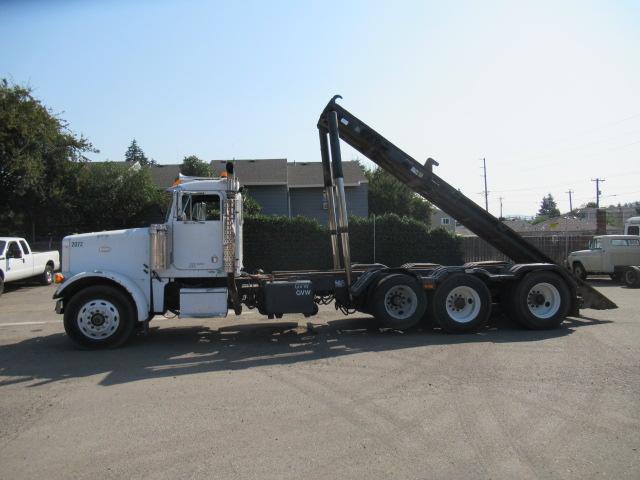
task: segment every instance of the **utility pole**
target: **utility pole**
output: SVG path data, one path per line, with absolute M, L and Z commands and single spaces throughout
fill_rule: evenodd
M 484 187 L 485 205 L 485 209 L 488 213 L 488 200 L 487 179 L 486 160 L 487 159 L 483 158 L 484 182 Z
M 600 189 L 600 183 L 605 182 L 605 179 L 598 178 L 592 179 L 591 180 L 591 181 L 596 183 L 596 205 L 598 209 L 600 207 L 599 200 L 601 193 L 602 193 Z
M 564 193 L 568 193 L 569 197 L 570 210 L 570 214 L 573 210 L 572 205 L 572 195 L 573 191 L 570 189 Z
M 501 196 L 499 197 L 500 205 L 500 215 L 499 219 L 502 220 L 503 218 L 503 201 L 502 203 L 503 197 Z

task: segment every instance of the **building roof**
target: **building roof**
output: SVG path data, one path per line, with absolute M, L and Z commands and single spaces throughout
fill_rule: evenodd
M 287 160 L 283 158 L 281 159 L 250 159 L 234 160 L 234 171 L 241 185 L 287 185 Z M 214 160 L 210 162 L 215 174 L 225 171 L 226 163 L 230 160 Z
M 322 162 L 297 162 L 295 163 L 288 163 L 287 167 L 288 179 L 289 188 L 299 188 L 320 187 L 324 186 Z M 367 183 L 366 177 L 364 171 L 358 161 L 346 161 L 342 163 L 345 186 L 358 186 L 363 183 Z
M 324 187 L 323 174 L 321 162 L 304 162 L 288 163 L 286 159 L 243 159 L 234 161 L 235 173 L 241 185 L 257 186 L 280 185 L 297 188 Z M 162 188 L 170 187 L 179 176 L 181 164 L 157 164 L 149 167 L 151 176 L 155 184 Z M 343 168 L 345 186 L 358 186 L 363 183 L 367 183 L 366 177 L 362 168 L 357 161 L 344 161 Z M 228 160 L 214 160 L 209 163 L 212 167 L 214 176 L 218 175 L 225 170 Z
M 176 179 L 178 178 L 180 171 L 181 164 L 157 164 L 149 167 L 149 171 L 153 181 L 158 187 L 165 188 L 171 187 Z

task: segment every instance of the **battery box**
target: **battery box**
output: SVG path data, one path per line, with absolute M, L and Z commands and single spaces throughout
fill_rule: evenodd
M 295 281 L 277 281 L 267 282 L 264 286 L 265 314 L 275 314 L 298 313 L 312 315 L 317 312 L 317 307 L 314 302 L 314 294 L 312 282 L 309 280 L 299 280 Z

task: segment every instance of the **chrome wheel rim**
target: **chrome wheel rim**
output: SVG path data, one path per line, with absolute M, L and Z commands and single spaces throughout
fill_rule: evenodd
M 102 299 L 94 299 L 85 303 L 80 309 L 77 316 L 77 325 L 81 332 L 87 337 L 94 340 L 102 340 L 108 338 L 116 332 L 120 322 L 120 317 L 118 309 L 109 301 Z
M 416 312 L 417 306 L 417 296 L 413 289 L 405 285 L 397 285 L 389 289 L 386 293 L 384 299 L 385 310 L 393 319 L 402 320 L 409 318 Z
M 559 311 L 561 304 L 561 298 L 559 290 L 553 285 L 549 283 L 544 282 L 534 285 L 529 291 L 527 297 L 527 305 L 531 314 L 540 319 L 546 319 L 554 316 Z
M 51 269 L 46 269 L 45 274 L 45 276 L 47 283 L 52 283 L 53 277 L 53 273 Z
M 446 299 L 446 307 L 449 317 L 453 320 L 459 323 L 469 323 L 476 319 L 481 309 L 481 305 L 480 296 L 476 290 L 468 286 L 458 286 L 450 291 Z

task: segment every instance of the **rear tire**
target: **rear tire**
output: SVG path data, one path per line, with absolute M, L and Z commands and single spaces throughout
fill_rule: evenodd
M 76 293 L 65 307 L 64 318 L 64 325 L 67 335 L 79 346 L 91 349 L 114 348 L 124 344 L 132 335 L 136 322 L 136 312 L 134 304 L 126 294 L 116 288 L 101 285 L 86 288 Z
M 571 305 L 571 296 L 569 288 L 564 280 L 558 275 L 551 272 L 540 271 L 529 273 L 514 286 L 512 301 L 512 310 L 514 319 L 526 328 L 536 330 L 552 329 L 558 327 L 569 313 Z
M 583 265 L 579 262 L 575 262 L 573 265 L 573 272 L 575 276 L 581 280 L 585 281 L 587 277 L 587 273 Z
M 41 274 L 40 281 L 43 285 L 51 285 L 53 282 L 53 267 L 49 264 L 47 264 L 43 273 Z
M 416 325 L 424 315 L 427 305 L 426 295 L 418 282 L 414 277 L 404 274 L 392 274 L 382 279 L 376 287 L 372 296 L 372 312 L 375 318 L 385 327 L 397 329 L 407 329 Z
M 443 283 L 438 286 L 434 294 L 431 306 L 434 317 L 442 329 L 450 333 L 465 333 L 474 331 L 487 322 L 491 312 L 491 295 L 489 289 L 483 281 L 471 275 L 463 274 L 454 274 L 446 279 Z
M 0 277 L 0 297 L 3 294 L 4 290 L 4 281 L 2 277 Z
M 629 268 L 624 271 L 623 277 L 625 285 L 630 288 L 636 288 L 640 287 L 640 275 L 638 271 L 632 268 Z

